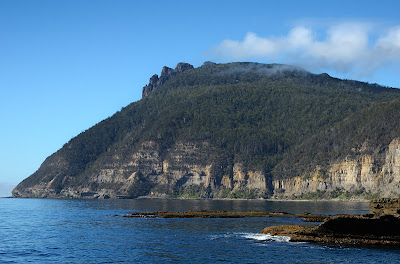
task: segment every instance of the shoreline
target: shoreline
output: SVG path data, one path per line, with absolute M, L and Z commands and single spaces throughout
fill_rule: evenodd
M 400 245 L 400 218 L 392 215 L 385 215 L 377 216 L 370 213 L 365 215 L 338 215 L 327 218 L 322 224 L 316 225 L 286 225 L 270 226 L 265 228 L 258 233 L 263 234 L 268 234 L 272 236 L 285 236 L 290 237 L 289 242 L 307 242 L 327 245 L 346 246 L 369 246 L 392 247 L 398 248 Z
M 53 199 L 58 200 L 56 199 L 71 200 L 143 200 L 147 199 L 150 200 L 187 200 L 185 201 L 199 200 L 208 201 L 206 200 L 223 201 L 257 201 L 280 202 L 358 202 L 367 203 L 371 200 L 365 199 L 360 199 L 356 198 L 348 199 L 325 199 L 327 198 L 321 199 L 313 199 L 309 200 L 303 199 L 278 199 L 274 198 L 258 199 L 231 198 L 175 198 L 167 197 L 145 196 L 141 196 L 134 198 L 109 198 L 103 199 L 105 198 L 71 197 L 19 197 L 9 196 L 7 197 L 0 197 L 6 199 Z
M 304 199 L 279 199 L 273 198 L 259 199 L 255 199 L 233 198 L 170 198 L 151 196 L 139 196 L 141 197 L 133 198 L 134 199 L 155 199 L 176 200 L 206 200 L 227 201 L 273 201 L 282 202 L 286 201 L 291 202 L 341 202 L 363 202 L 367 203 L 371 200 L 367 199 L 356 198 L 346 199 L 336 199 L 338 198 L 330 199 L 315 199 L 310 200 Z

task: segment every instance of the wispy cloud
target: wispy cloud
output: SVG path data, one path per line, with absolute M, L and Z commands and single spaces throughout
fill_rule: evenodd
M 391 27 L 382 30 L 377 34 L 372 29 L 371 24 L 363 23 L 348 22 L 332 25 L 324 29 L 321 39 L 321 32 L 314 31 L 311 27 L 301 26 L 293 27 L 287 34 L 276 37 L 262 37 L 254 33 L 250 32 L 245 35 L 243 40 L 234 40 L 228 39 L 221 42 L 217 47 L 213 49 L 213 54 L 217 59 L 230 60 L 265 59 L 305 66 L 310 69 L 330 69 L 343 73 L 354 72 L 357 74 L 368 74 L 390 63 L 400 64 L 400 26 Z

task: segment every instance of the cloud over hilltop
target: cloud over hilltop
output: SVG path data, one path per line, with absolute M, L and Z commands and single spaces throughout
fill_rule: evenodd
M 358 23 L 352 22 L 332 25 L 324 30 L 322 38 L 318 36 L 322 34 L 309 27 L 301 26 L 293 27 L 286 35 L 275 37 L 262 37 L 252 32 L 248 32 L 245 36 L 243 40 L 234 40 L 228 39 L 223 41 L 213 50 L 213 54 L 216 58 L 227 60 L 262 59 L 277 60 L 304 66 L 313 69 L 331 69 L 339 72 L 346 73 L 353 72 L 359 75 L 368 74 L 388 64 L 400 64 L 400 25 L 382 30 L 377 35 L 372 29 L 372 25 L 365 23 Z

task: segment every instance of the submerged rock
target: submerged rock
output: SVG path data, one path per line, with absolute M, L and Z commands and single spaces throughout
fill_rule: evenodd
M 324 215 L 315 215 L 308 213 L 304 213 L 292 214 L 285 212 L 259 212 L 255 211 L 245 212 L 219 211 L 198 210 L 198 211 L 189 210 L 184 212 L 170 212 L 166 211 L 156 212 L 134 212 L 123 216 L 126 217 L 151 217 L 174 218 L 233 218 L 256 217 L 296 217 L 300 218 L 304 221 L 309 222 L 321 222 L 330 216 Z

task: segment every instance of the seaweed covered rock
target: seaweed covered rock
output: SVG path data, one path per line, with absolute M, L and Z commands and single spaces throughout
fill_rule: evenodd
M 379 215 L 386 214 L 396 215 L 400 215 L 400 199 L 390 198 L 382 198 L 378 199 L 375 199 L 371 200 L 369 205 L 370 207 L 370 213 Z

